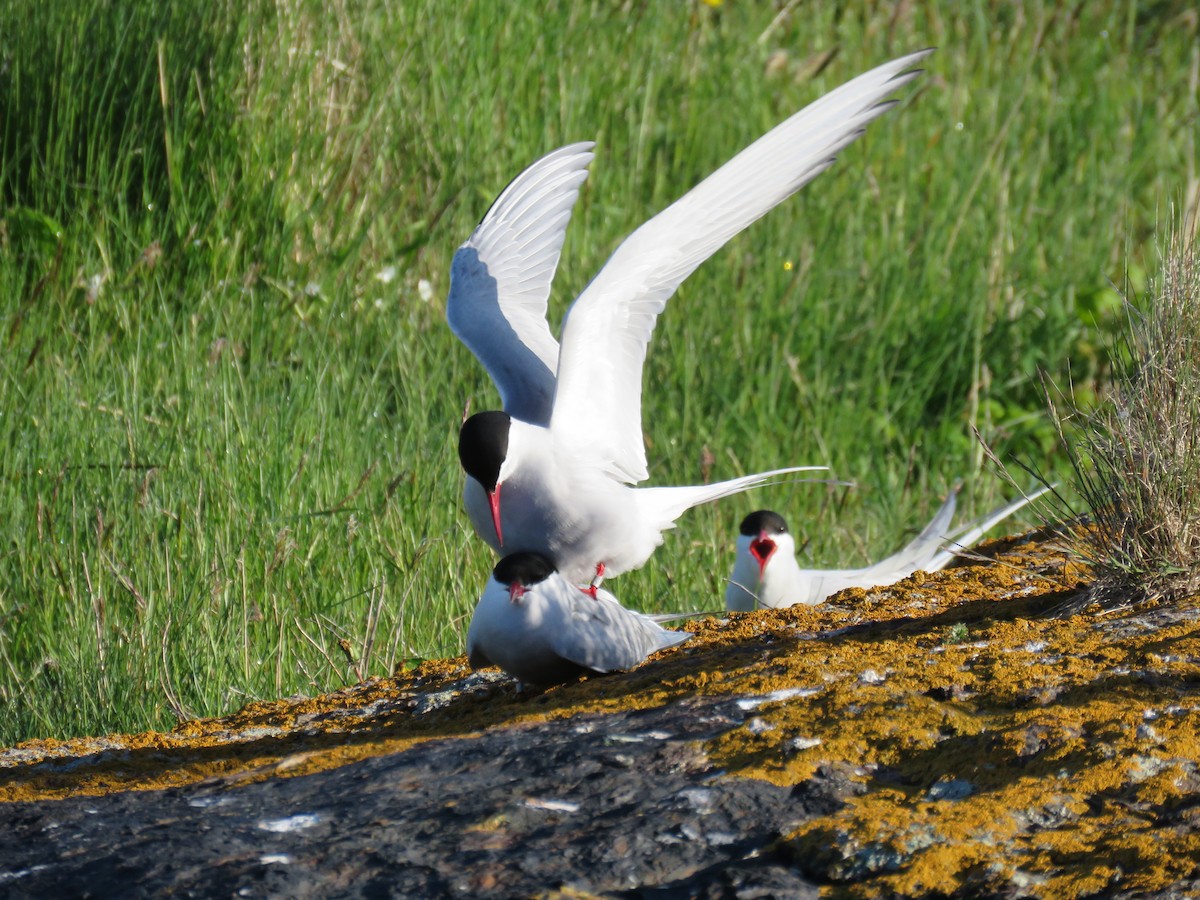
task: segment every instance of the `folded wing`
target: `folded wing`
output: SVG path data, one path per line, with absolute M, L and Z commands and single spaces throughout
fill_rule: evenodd
M 561 657 L 593 671 L 606 672 L 630 669 L 640 664 L 650 654 L 686 641 L 692 633 L 664 629 L 651 618 L 625 608 L 608 592 L 601 590 L 595 599 L 563 581 L 566 590 L 563 595 L 565 615 L 553 633 L 554 649 Z
M 952 490 L 937 514 L 919 535 L 902 550 L 868 567 L 854 570 L 801 570 L 802 589 L 797 591 L 804 603 L 815 603 L 840 590 L 850 587 L 871 588 L 892 584 L 918 571 L 935 572 L 941 570 L 960 553 L 971 547 L 990 529 L 1050 489 L 1044 487 L 1019 498 L 952 532 L 950 526 L 955 510 L 958 488 Z
M 1053 485 L 1043 486 L 1000 507 L 974 521 L 962 526 L 943 540 L 940 552 L 929 561 L 928 570 L 935 571 L 945 567 L 954 557 L 974 546 L 990 529 L 1052 489 Z

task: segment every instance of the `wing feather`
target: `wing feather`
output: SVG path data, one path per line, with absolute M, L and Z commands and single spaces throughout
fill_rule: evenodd
M 561 618 L 551 632 L 552 646 L 558 655 L 585 668 L 600 672 L 608 672 L 630 669 L 640 664 L 651 653 L 682 643 L 693 635 L 689 632 L 666 630 L 649 617 L 623 607 L 612 594 L 602 589 L 596 599 L 586 595 L 579 589 L 563 580 L 558 599 L 562 602 Z
M 505 411 L 516 418 L 542 425 L 549 423 L 554 394 L 559 347 L 546 321 L 547 301 L 573 207 L 593 156 L 591 141 L 561 147 L 532 164 L 506 187 L 453 258 L 446 312 L 451 329 L 487 369 L 501 396 Z
M 648 476 L 641 430 L 641 380 L 647 345 L 659 314 L 678 285 L 722 245 L 829 167 L 838 153 L 861 135 L 867 124 L 891 107 L 884 99 L 920 74 L 907 68 L 934 51 L 925 50 L 894 60 L 856 78 L 820 98 L 753 143 L 676 202 L 633 232 L 618 248 L 573 305 L 564 323 L 551 428 L 561 440 L 573 441 L 614 477 L 634 484 Z

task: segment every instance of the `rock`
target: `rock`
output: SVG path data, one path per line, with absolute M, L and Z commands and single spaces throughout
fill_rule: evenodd
M 1144 607 L 1125 615 L 1048 615 L 1077 594 L 1077 571 L 1048 545 L 1014 541 L 994 553 L 997 564 L 965 565 L 920 579 L 920 610 L 902 586 L 841 596 L 835 604 L 703 620 L 684 652 L 670 650 L 631 672 L 523 694 L 503 675 L 468 672 L 463 660 L 428 661 L 417 670 L 317 697 L 252 704 L 231 717 L 182 723 L 174 732 L 35 742 L 0 751 L 0 896 L 530 896 L 741 898 L 817 896 L 819 889 L 866 897 L 1179 897 L 1200 891 L 1200 701 L 1200 606 Z M 946 644 L 947 625 L 961 623 L 975 641 Z
M 819 801 L 761 780 L 722 778 L 703 753 L 703 740 L 714 735 L 712 718 L 741 721 L 737 703 L 727 697 L 683 700 L 653 712 L 629 711 L 488 731 L 476 737 L 425 741 L 411 748 L 305 776 L 264 781 L 239 787 L 210 782 L 172 789 L 0 806 L 0 889 L 36 896 L 74 893 L 84 884 L 93 896 L 132 896 L 138 892 L 244 896 L 523 896 L 551 887 L 605 895 L 636 890 L 646 896 L 816 896 L 815 887 L 795 870 L 777 862 L 771 845 L 800 822 L 829 807 L 846 783 L 818 774 L 809 790 Z

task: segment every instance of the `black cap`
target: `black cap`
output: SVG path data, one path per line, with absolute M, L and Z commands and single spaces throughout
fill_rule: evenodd
M 759 510 L 749 514 L 743 519 L 739 530 L 741 535 L 756 537 L 764 531 L 768 534 L 783 534 L 789 531 L 787 524 L 783 517 L 770 510 Z
M 471 416 L 461 425 L 458 448 L 461 465 L 465 472 L 474 478 L 489 492 L 494 490 L 499 479 L 500 469 L 507 455 L 511 418 L 507 413 L 499 411 L 484 411 Z
M 493 570 L 493 577 L 501 584 L 509 586 L 515 583 L 529 588 L 543 581 L 556 571 L 552 563 L 547 559 L 539 554 L 528 552 L 518 552 L 505 557 L 498 562 Z

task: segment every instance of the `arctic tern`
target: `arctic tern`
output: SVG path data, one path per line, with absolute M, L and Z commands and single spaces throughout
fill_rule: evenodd
M 498 563 L 478 603 L 467 634 L 467 651 L 471 667 L 497 666 L 527 684 L 546 685 L 564 682 L 586 673 L 603 673 L 634 668 L 652 653 L 687 641 L 692 633 L 663 629 L 653 618 L 624 608 L 611 593 L 603 589 L 590 591 L 570 583 L 555 571 L 550 561 L 536 554 L 520 553 L 504 557 Z
M 895 554 L 864 568 L 843 570 L 801 569 L 795 558 L 795 543 L 782 516 L 770 510 L 760 510 L 747 515 L 741 523 L 734 568 L 724 595 L 728 611 L 749 611 L 759 608 L 782 608 L 801 604 L 814 606 L 838 591 L 851 587 L 868 588 L 890 585 L 919 570 L 933 572 L 942 569 L 962 550 L 978 541 L 989 529 L 1049 489 L 1042 488 L 952 532 L 950 526 L 955 512 L 957 489 L 953 490 L 930 523 L 910 544 Z
M 453 259 L 446 317 L 453 331 L 484 365 L 500 393 L 504 411 L 477 412 L 461 425 L 459 459 L 467 475 L 463 498 L 475 531 L 498 553 L 535 552 L 549 559 L 566 579 L 575 583 L 632 570 L 645 563 L 681 514 L 691 507 L 746 490 L 779 475 L 818 467 L 786 468 L 700 486 L 633 488 L 648 477 L 641 425 L 641 377 L 648 343 L 659 314 L 680 283 L 726 242 L 828 168 L 839 152 L 864 133 L 866 125 L 897 103 L 885 99 L 921 73 L 908 68 L 934 51 L 925 49 L 884 64 L 828 93 L 766 134 L 625 239 L 568 310 L 559 347 L 546 321 L 547 301 L 571 213 L 593 155 L 591 142 L 566 145 L 532 164 L 503 191 Z

